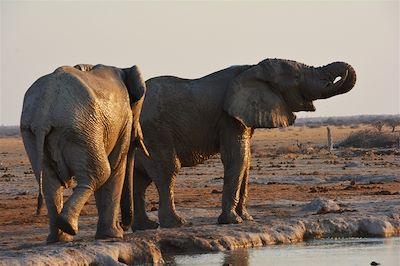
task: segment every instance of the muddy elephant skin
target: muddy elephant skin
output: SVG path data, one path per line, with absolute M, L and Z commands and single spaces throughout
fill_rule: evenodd
M 278 59 L 266 59 L 255 65 L 245 65 L 233 66 L 198 79 L 186 79 L 170 76 L 155 77 L 146 82 L 147 93 L 140 119 L 142 126 L 146 146 L 149 150 L 151 157 L 147 157 L 138 151 L 136 158 L 134 189 L 134 221 L 133 230 L 154 228 L 159 225 L 147 217 L 145 209 L 145 192 L 150 183 L 155 182 L 159 195 L 159 222 L 161 227 L 175 227 L 184 224 L 185 220 L 175 212 L 173 187 L 176 176 L 181 167 L 193 166 L 202 162 L 216 153 L 220 153 L 224 169 L 224 180 L 222 200 L 222 212 L 218 219 L 218 223 L 237 223 L 253 219 L 246 209 L 250 160 L 250 139 L 256 128 L 274 128 L 292 125 L 296 119 L 293 112 L 304 111 L 316 111 L 312 101 L 327 98 L 347 92 L 354 87 L 356 79 L 355 70 L 345 62 L 336 62 L 317 68 L 293 61 Z
M 133 168 L 135 143 L 143 143 L 139 119 L 146 88 L 140 72 L 136 66 L 124 69 L 101 65 L 78 65 L 74 67 L 66 66 L 58 68 L 52 73 L 38 79 L 25 94 L 20 126 L 23 142 L 39 186 L 38 213 L 40 209 L 41 199 L 43 192 L 48 212 L 50 232 L 46 242 L 70 241 L 78 231 L 78 219 L 82 208 L 90 196 L 94 193 L 99 217 L 97 227 L 96 238 L 122 238 L 123 232 L 118 219 L 122 189 L 124 184 L 129 184 L 129 180 L 124 182 L 125 178 L 132 179 L 132 171 L 127 171 L 127 165 Z M 64 204 L 63 200 L 63 189 L 68 187 L 72 176 L 77 183 L 72 194 Z

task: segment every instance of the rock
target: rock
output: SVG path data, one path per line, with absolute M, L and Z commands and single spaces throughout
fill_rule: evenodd
M 369 236 L 386 237 L 390 237 L 394 235 L 395 235 L 395 229 L 391 223 L 387 221 L 375 218 L 366 218 L 361 220 L 360 219 L 358 226 L 358 231 L 359 231 L 361 235 Z
M 373 261 L 369 264 L 375 266 L 377 265 L 380 265 L 380 263 Z
M 329 189 L 325 187 L 315 186 L 317 187 L 312 187 L 310 188 L 309 193 L 313 193 L 324 192 L 328 192 L 329 190 Z
M 345 163 L 344 167 L 349 167 L 347 168 L 356 167 L 360 167 L 360 164 L 357 162 L 351 161 L 353 162 L 349 162 Z
M 390 191 L 384 190 L 380 190 L 382 191 L 378 191 L 373 194 L 375 195 L 393 195 Z
M 132 245 L 128 243 L 108 241 L 97 241 L 91 244 L 81 243 L 72 243 L 60 245 L 55 248 L 49 246 L 41 248 L 40 252 L 36 252 L 33 254 L 26 254 L 16 257 L 9 257 L 0 261 L 0 265 L 114 265 L 139 264 L 144 265 L 163 264 L 164 262 L 161 252 L 154 244 L 143 241 Z
M 341 209 L 339 205 L 335 202 L 333 200 L 320 198 L 316 198 L 308 204 L 304 206 L 302 210 L 307 212 L 311 212 L 319 214 L 334 212 L 340 212 Z
M 4 178 L 17 177 L 15 175 L 8 173 L 4 174 L 0 177 Z

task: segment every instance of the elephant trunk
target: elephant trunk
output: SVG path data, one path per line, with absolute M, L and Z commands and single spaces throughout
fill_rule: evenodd
M 349 91 L 354 87 L 356 80 L 356 74 L 354 69 L 349 64 L 342 62 L 335 62 L 328 65 L 314 69 L 316 72 L 316 76 L 318 76 L 320 80 L 321 85 L 309 87 L 304 93 L 309 100 L 325 99 L 337 95 L 345 93 Z M 340 78 L 341 79 L 335 82 L 336 78 Z

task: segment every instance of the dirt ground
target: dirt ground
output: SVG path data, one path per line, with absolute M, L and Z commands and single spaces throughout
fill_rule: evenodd
M 265 218 L 290 216 L 290 207 L 309 202 L 316 198 L 331 199 L 347 206 L 341 211 L 350 213 L 356 209 L 352 204 L 359 202 L 379 205 L 386 209 L 388 215 L 400 219 L 399 207 L 400 197 L 400 159 L 398 150 L 339 148 L 330 153 L 326 148 L 326 127 L 309 128 L 305 127 L 291 127 L 283 129 L 257 129 L 252 140 L 252 161 L 249 184 L 249 205 L 256 222 L 263 222 Z M 40 216 L 35 216 L 36 200 L 38 187 L 33 175 L 29 161 L 24 150 L 21 138 L 17 137 L 0 138 L 0 254 L 7 254 L 43 246 L 47 235 L 47 220 L 45 207 Z M 223 169 L 218 155 L 201 165 L 182 169 L 176 181 L 175 193 L 176 207 L 192 225 L 184 230 L 195 231 L 197 224 L 216 224 L 221 202 Z M 88 241 L 93 239 L 96 227 L 97 215 L 93 196 L 83 209 L 80 219 L 80 231 L 75 238 L 76 242 Z M 367 125 L 356 127 L 331 127 L 335 143 L 342 140 L 352 132 L 367 128 Z M 158 197 L 153 184 L 147 194 L 147 209 L 156 220 L 158 204 Z M 399 235 L 398 228 L 394 230 L 394 235 Z M 140 232 L 138 236 L 145 236 L 146 232 Z M 129 232 L 127 239 L 136 233 Z M 202 213 L 207 213 L 206 218 L 202 219 Z M 263 216 L 259 210 L 263 208 Z

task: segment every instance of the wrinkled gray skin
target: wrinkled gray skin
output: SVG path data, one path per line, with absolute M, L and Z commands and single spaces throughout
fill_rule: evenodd
M 315 111 L 312 100 L 323 99 L 347 92 L 355 86 L 356 76 L 354 69 L 346 63 L 336 62 L 323 67 L 313 68 L 297 62 L 278 59 L 267 59 L 255 65 L 233 66 L 201 78 L 192 80 L 169 76 L 155 77 L 146 82 L 147 92 L 141 117 L 142 130 L 146 137 L 145 142 L 151 156 L 146 158 L 142 153 L 137 153 L 136 160 L 134 186 L 134 221 L 133 230 L 154 228 L 159 225 L 147 217 L 145 210 L 145 190 L 153 180 L 159 192 L 159 207 L 158 214 L 161 227 L 175 227 L 184 224 L 185 220 L 175 212 L 173 189 L 176 175 L 181 167 L 193 166 L 201 163 L 214 154 L 220 152 L 224 170 L 224 180 L 222 202 L 222 212 L 218 219 L 218 223 L 239 223 L 245 220 L 253 220 L 246 209 L 250 160 L 250 139 L 255 128 L 274 128 L 292 125 L 295 119 L 294 111 Z M 334 84 L 336 77 L 342 78 Z
M 94 191 L 99 216 L 96 234 L 96 238 L 122 238 L 123 232 L 118 219 L 121 195 L 125 177 L 132 178 L 129 167 L 133 168 L 135 146 L 142 138 L 139 118 L 145 92 L 145 84 L 137 67 L 122 69 L 100 65 L 78 65 L 74 67 L 66 66 L 58 68 L 52 73 L 38 79 L 25 94 L 20 124 L 23 141 L 35 175 L 40 185 L 38 212 L 40 212 L 41 192 L 43 191 L 48 211 L 50 232 L 46 242 L 70 241 L 78 230 L 78 218 L 82 208 Z M 71 196 L 63 204 L 63 190 L 68 187 L 73 176 L 77 184 Z M 127 159 L 129 162 L 127 172 Z

